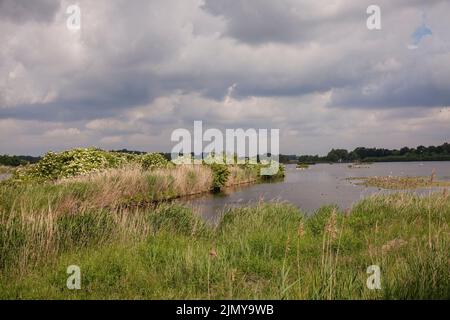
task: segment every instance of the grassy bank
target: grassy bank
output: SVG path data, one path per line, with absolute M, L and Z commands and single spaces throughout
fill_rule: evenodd
M 267 179 L 275 179 L 284 177 L 284 167 L 280 166 L 277 174 L 273 176 L 261 176 L 262 164 L 237 164 L 233 165 L 217 164 L 186 164 L 174 165 L 158 153 L 142 154 L 128 154 L 117 152 L 109 152 L 93 148 L 68 150 L 60 153 L 48 153 L 37 163 L 16 169 L 9 180 L 0 182 L 0 209 L 5 212 L 20 211 L 25 215 L 50 208 L 56 213 L 76 213 L 83 210 L 140 206 L 152 204 L 162 201 L 204 193 L 219 191 L 224 188 L 244 184 L 254 183 Z
M 253 183 L 259 181 L 258 171 L 253 168 L 234 166 L 225 167 L 226 172 L 219 171 L 208 166 L 198 165 L 184 165 L 148 170 L 144 170 L 138 166 L 129 165 L 121 168 L 107 170 L 45 183 L 13 183 L 7 182 L 0 184 L 0 210 L 6 214 L 18 214 L 22 216 L 28 216 L 40 212 L 48 214 L 77 214 L 81 211 L 101 209 L 114 209 L 141 206 L 192 195 L 210 192 L 217 188 L 249 183 Z
M 362 201 L 349 212 L 344 213 L 330 207 L 322 208 L 314 216 L 306 217 L 293 207 L 285 204 L 264 204 L 227 211 L 217 227 L 206 225 L 188 209 L 176 206 L 162 205 L 155 208 L 124 208 L 120 210 L 79 209 L 75 212 L 55 212 L 52 206 L 43 206 L 38 210 L 19 210 L 19 203 L 1 214 L 0 246 L 1 254 L 0 298 L 49 298 L 53 299 L 132 298 L 142 299 L 151 298 L 213 298 L 336 299 L 361 298 L 378 299 L 425 298 L 450 299 L 450 199 L 446 193 L 425 197 L 402 194 L 372 197 Z M 82 278 L 81 289 L 73 291 L 66 288 L 68 265 L 80 265 Z M 367 269 L 371 265 L 380 265 L 382 290 L 370 290 L 366 287 Z

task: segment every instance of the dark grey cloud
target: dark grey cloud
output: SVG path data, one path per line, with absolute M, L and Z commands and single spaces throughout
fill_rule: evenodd
M 343 108 L 373 108 L 378 109 L 382 108 L 409 107 L 444 107 L 450 105 L 450 91 L 435 84 L 431 83 L 421 83 L 409 85 L 405 82 L 403 86 L 396 83 L 391 86 L 389 83 L 383 85 L 372 92 L 363 93 L 369 89 L 362 87 L 354 87 L 350 89 L 338 89 L 333 92 L 331 106 L 335 106 Z
M 238 0 L 234 1 L 220 0 L 205 0 L 204 9 L 212 14 L 223 18 L 227 25 L 225 35 L 246 43 L 254 45 L 262 45 L 269 42 L 282 43 L 291 43 L 309 41 L 314 41 L 319 37 L 329 35 L 333 37 L 343 36 L 362 25 L 366 18 L 365 13 L 367 6 L 374 4 L 378 5 L 383 9 L 383 13 L 408 8 L 424 8 L 445 2 L 445 0 L 398 0 L 394 2 L 387 0 L 380 0 L 375 3 L 371 0 L 326 2 L 306 0 L 281 0 L 277 1 L 267 0 Z
M 17 23 L 22 23 L 31 21 L 44 22 L 51 22 L 60 6 L 60 2 L 53 0 L 0 0 L 0 19 L 5 19 L 12 22 Z
M 52 102 L 45 103 L 23 104 L 10 108 L 0 108 L 0 119 L 11 118 L 26 120 L 59 121 L 75 121 L 86 120 L 109 117 L 119 113 L 123 110 L 135 106 L 150 103 L 155 97 L 161 94 L 154 82 L 146 76 L 137 74 L 127 75 L 116 82 L 112 80 L 119 75 L 112 75 L 101 80 L 97 79 L 91 80 L 86 78 L 86 82 L 77 83 L 77 87 L 68 87 L 62 93 L 63 97 Z
M 289 6 L 289 1 L 272 1 L 268 0 L 250 1 L 237 1 L 215 0 L 213 1 L 206 1 L 203 8 L 215 15 L 224 17 L 227 23 L 227 35 L 245 42 L 252 43 L 264 43 L 269 41 L 280 42 L 291 42 L 308 36 L 308 29 L 311 28 L 311 23 L 297 11 L 297 8 Z
M 442 107 L 450 105 L 450 66 L 450 55 L 425 51 L 416 55 L 407 54 L 402 59 L 398 58 L 399 67 L 392 70 L 380 70 L 366 74 L 367 76 L 361 79 L 360 83 L 356 83 L 349 87 L 344 86 L 334 89 L 331 97 L 330 106 L 345 108 L 368 108 L 383 109 L 402 107 Z

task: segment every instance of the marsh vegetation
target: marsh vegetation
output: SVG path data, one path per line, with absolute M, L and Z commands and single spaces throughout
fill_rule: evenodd
M 226 209 L 216 225 L 207 223 L 190 209 L 166 200 L 196 193 L 208 193 L 223 186 L 259 182 L 260 166 L 238 165 L 224 168 L 207 165 L 187 165 L 173 166 L 158 156 L 147 155 L 147 162 L 138 157 L 118 162 L 101 160 L 110 155 L 97 154 L 101 168 L 87 169 L 79 152 L 53 156 L 29 168 L 25 168 L 5 182 L 0 183 L 0 298 L 7 299 L 201 299 L 450 299 L 450 201 L 447 191 L 425 196 L 404 193 L 373 196 L 361 201 L 348 210 L 341 210 L 334 206 L 325 206 L 308 215 L 292 205 L 283 202 L 269 203 L 262 202 L 238 208 Z M 81 290 L 70 290 L 66 287 L 67 269 L 71 265 L 80 266 L 82 275 Z M 372 265 L 380 265 L 382 290 L 368 290 L 366 268 Z
M 13 172 L 14 168 L 9 166 L 4 166 L 0 165 L 0 174 L 9 174 Z
M 348 180 L 359 181 L 356 183 L 367 187 L 373 187 L 385 189 L 395 189 L 399 190 L 406 189 L 431 188 L 436 187 L 450 187 L 450 181 L 439 181 L 429 177 L 403 177 L 387 176 L 385 177 L 360 177 L 350 178 Z
M 350 212 L 342 212 L 333 207 L 324 207 L 308 218 L 296 208 L 284 203 L 264 204 L 227 211 L 217 226 L 207 225 L 188 209 L 173 205 L 160 205 L 155 208 L 110 210 L 80 210 L 75 213 L 54 212 L 51 206 L 38 210 L 23 212 L 17 209 L 1 214 L 1 256 L 0 298 L 102 299 L 111 298 L 144 299 L 150 298 L 187 299 L 236 299 L 350 299 L 448 299 L 450 295 L 450 228 L 450 201 L 447 193 L 425 197 L 403 194 L 368 198 L 359 203 Z M 82 289 L 73 291 L 66 289 L 66 267 L 74 264 L 80 266 L 82 273 Z M 382 290 L 369 290 L 366 285 L 367 275 L 366 270 L 369 265 L 379 265 L 382 271 Z

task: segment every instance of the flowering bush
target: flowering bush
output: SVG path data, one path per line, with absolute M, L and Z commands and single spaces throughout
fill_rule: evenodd
M 148 169 L 166 166 L 168 162 L 162 155 L 154 153 L 139 155 L 116 152 L 109 152 L 94 148 L 79 148 L 58 153 L 50 152 L 45 155 L 38 163 L 18 169 L 14 174 L 13 179 L 19 181 L 44 181 L 65 178 L 82 175 L 110 168 L 117 168 L 127 164 L 136 163 L 142 165 L 143 169 Z

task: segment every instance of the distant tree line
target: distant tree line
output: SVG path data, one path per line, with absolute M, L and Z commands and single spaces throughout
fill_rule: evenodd
M 126 153 L 130 154 L 141 155 L 145 154 L 148 152 L 132 150 L 125 149 L 121 149 L 119 150 L 111 150 L 110 152 Z M 159 152 L 163 157 L 170 161 L 171 159 L 171 154 L 169 153 L 165 153 Z
M 139 151 L 125 149 L 121 149 L 119 150 L 110 150 L 110 152 L 123 153 L 139 155 L 145 154 L 147 152 Z
M 6 155 L 0 155 L 0 165 L 8 166 L 12 166 L 14 167 L 38 162 L 40 159 L 40 157 L 26 156 L 21 155 L 17 156 L 13 155 L 14 156 Z
M 282 163 L 296 162 L 298 157 L 295 155 L 284 155 L 280 154 L 279 157 L 279 162 Z
M 332 149 L 327 155 L 322 157 L 318 155 L 303 155 L 298 157 L 298 161 L 304 163 L 331 162 L 352 162 L 357 161 L 366 162 L 395 161 L 446 161 L 450 160 L 450 143 L 445 143 L 439 146 L 432 146 L 426 147 L 421 145 L 415 148 L 404 147 L 398 150 L 398 149 L 371 148 L 359 147 L 350 152 L 345 149 Z
M 282 163 L 291 163 L 296 161 L 304 163 L 339 162 L 353 162 L 357 161 L 366 162 L 422 161 L 450 161 L 450 143 L 445 143 L 439 146 L 432 146 L 426 147 L 421 145 L 415 148 L 404 147 L 400 149 L 371 148 L 359 147 L 351 151 L 344 149 L 332 149 L 326 156 L 312 155 L 302 155 L 300 156 L 279 154 L 279 161 Z M 21 155 L 17 156 L 13 155 L 0 155 L 0 165 L 11 166 L 17 166 L 35 163 L 39 161 L 42 157 L 27 156 Z M 111 150 L 111 152 L 116 152 L 136 154 L 143 154 L 146 152 L 123 149 L 121 150 Z M 166 159 L 171 160 L 171 153 L 161 153 Z

